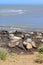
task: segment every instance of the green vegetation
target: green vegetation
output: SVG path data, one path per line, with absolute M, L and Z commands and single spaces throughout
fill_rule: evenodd
M 41 53 L 43 53 L 43 45 L 42 43 L 38 49 L 38 52 Z
M 42 63 L 43 61 L 43 45 L 42 43 L 38 49 L 38 54 L 37 55 L 38 61 Z
M 7 54 L 7 52 L 2 48 L 0 48 L 0 59 L 2 60 L 6 60 Z
M 17 54 L 12 52 L 13 53 L 9 53 L 9 55 L 13 56 L 17 56 Z

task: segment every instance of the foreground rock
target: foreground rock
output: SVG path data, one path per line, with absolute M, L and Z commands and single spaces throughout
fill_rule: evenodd
M 20 44 L 18 43 L 22 40 L 21 39 L 20 37 L 13 36 L 10 38 L 10 42 L 8 44 L 9 47 L 14 47 L 18 45 Z
M 18 48 L 19 50 L 17 51 L 19 52 L 20 49 L 21 52 L 22 49 L 23 52 L 27 51 L 27 48 L 29 50 L 33 48 L 34 48 L 34 49 L 38 47 L 40 43 L 43 43 L 43 36 L 41 32 L 37 33 L 38 32 L 27 32 L 29 33 L 21 32 L 16 32 L 18 31 L 10 33 L 8 31 L 4 30 L 3 29 L 0 33 L 0 47 L 5 47 L 9 48 L 13 53 L 15 51 L 16 53 L 15 48 L 17 50 Z M 36 46 L 36 44 L 37 44 L 37 45 Z M 13 49 L 14 49 L 14 50 L 13 51 Z
M 32 47 L 31 43 L 24 41 L 23 43 L 26 47 L 28 49 L 32 49 Z
M 37 48 L 36 44 L 33 40 L 31 43 L 31 44 L 33 48 Z

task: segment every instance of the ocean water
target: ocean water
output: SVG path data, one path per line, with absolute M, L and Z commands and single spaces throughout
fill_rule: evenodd
M 32 5 L 0 5 L 0 26 L 22 26 L 30 28 L 43 28 L 43 5 L 34 5 L 36 6 Z

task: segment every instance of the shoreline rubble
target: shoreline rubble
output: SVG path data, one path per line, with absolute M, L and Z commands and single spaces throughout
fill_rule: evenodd
M 8 50 L 12 50 L 10 48 L 12 48 L 12 49 L 16 47 L 18 47 L 20 49 L 25 51 L 26 50 L 27 52 L 27 48 L 29 50 L 33 48 L 36 49 L 37 49 L 40 44 L 43 43 L 43 32 L 29 32 L 27 33 L 22 31 L 21 33 L 21 31 L 17 31 L 9 33 L 7 30 L 1 30 L 0 33 L 0 47 L 7 47 L 10 49 Z M 14 49 L 12 52 L 15 51 Z

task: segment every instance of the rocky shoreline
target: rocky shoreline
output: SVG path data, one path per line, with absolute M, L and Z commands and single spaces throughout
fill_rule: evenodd
M 28 32 L 18 31 L 17 30 L 13 32 L 13 31 L 10 32 L 6 30 L 1 30 L 0 33 L 0 47 L 7 49 L 8 52 L 12 52 L 20 54 L 20 53 L 23 54 L 21 53 L 25 53 L 29 52 L 27 53 L 32 52 L 32 49 L 35 49 L 36 50 L 39 46 L 42 42 L 43 44 L 43 32 L 35 32 L 37 31 L 33 32 L 34 31 L 30 32 L 26 33 Z

